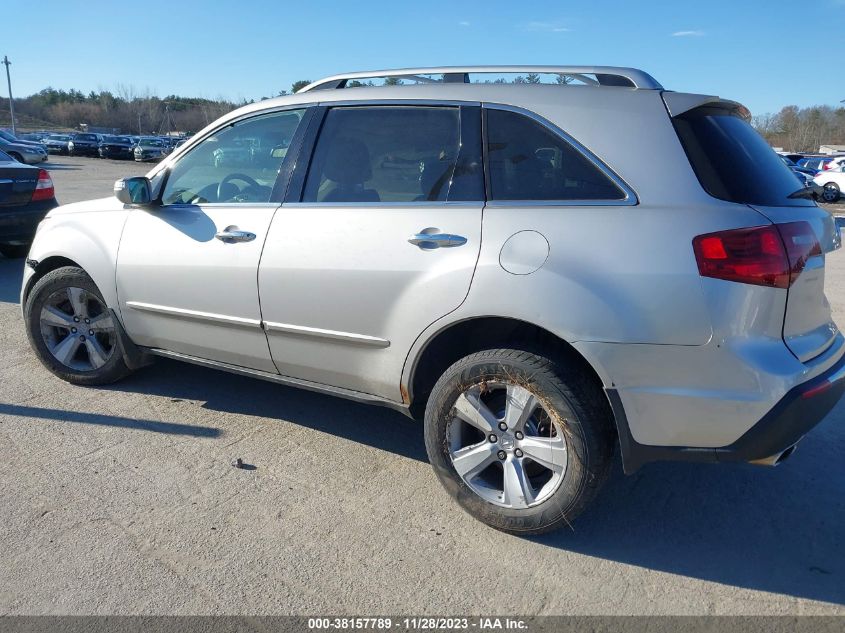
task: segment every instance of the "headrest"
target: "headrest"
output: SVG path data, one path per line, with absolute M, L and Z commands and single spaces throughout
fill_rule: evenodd
M 346 186 L 362 184 L 372 178 L 372 172 L 369 152 L 366 145 L 357 139 L 345 138 L 332 139 L 323 171 L 325 177 L 342 185 Z

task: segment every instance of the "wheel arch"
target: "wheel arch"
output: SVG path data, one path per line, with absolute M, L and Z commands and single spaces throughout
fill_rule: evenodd
M 39 280 L 52 271 L 67 266 L 72 266 L 82 268 L 78 263 L 66 257 L 55 255 L 36 262 L 30 277 L 25 281 L 21 296 L 21 306 L 25 305 L 31 290 L 37 282 Z M 36 260 L 29 259 L 28 265 Z
M 447 368 L 462 357 L 486 349 L 519 345 L 524 348 L 567 360 L 580 366 L 604 392 L 604 382 L 591 362 L 568 342 L 547 329 L 530 322 L 510 317 L 479 316 L 466 318 L 449 324 L 432 334 L 406 362 L 409 369 L 403 384 L 403 391 L 407 386 L 407 398 L 410 403 L 410 412 L 416 418 L 421 419 L 430 392 L 437 380 Z

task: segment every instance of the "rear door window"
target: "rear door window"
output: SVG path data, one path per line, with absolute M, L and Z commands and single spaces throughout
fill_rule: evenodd
M 488 179 L 491 200 L 598 201 L 611 201 L 624 200 L 627 194 L 592 161 L 565 139 L 537 121 L 515 112 L 490 108 L 486 112 L 486 138 Z
M 456 107 L 400 106 L 333 107 L 327 113 L 317 141 L 305 183 L 302 202 L 347 203 L 359 202 L 376 203 L 396 203 L 447 200 L 453 180 L 461 142 L 460 110 Z
M 736 203 L 765 206 L 813 206 L 815 202 L 806 198 L 789 198 L 799 187 L 793 174 L 771 147 L 744 119 L 723 108 L 701 107 L 674 117 L 673 122 L 678 135 L 693 169 L 704 190 L 714 197 Z

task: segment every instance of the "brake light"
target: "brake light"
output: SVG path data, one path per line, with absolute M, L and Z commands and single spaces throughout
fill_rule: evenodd
M 781 288 L 789 288 L 803 270 L 809 257 L 821 255 L 821 248 L 810 223 L 803 221 L 789 223 L 731 230 L 697 236 L 693 241 L 693 247 L 700 274 L 705 277 L 750 284 Z
M 46 170 L 42 169 L 39 172 L 36 187 L 32 194 L 31 201 L 35 201 L 51 199 L 55 196 L 55 192 L 53 183 L 49 174 Z

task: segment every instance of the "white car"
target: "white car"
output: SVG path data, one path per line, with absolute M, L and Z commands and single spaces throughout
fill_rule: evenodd
M 845 161 L 841 165 L 821 172 L 812 180 L 823 189 L 821 196 L 824 202 L 830 203 L 834 203 L 838 201 L 840 197 L 842 188 L 845 188 L 845 171 L 842 170 L 845 168 Z

